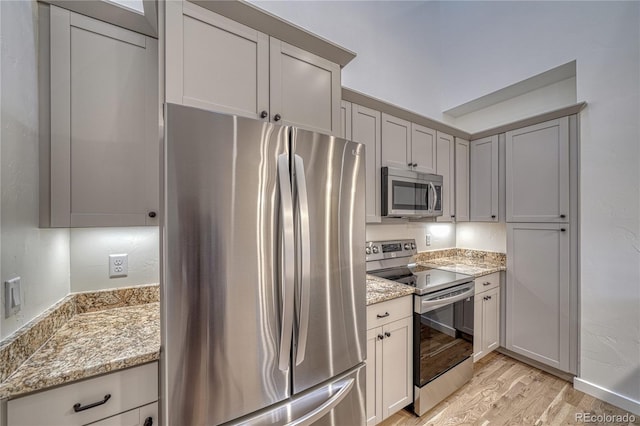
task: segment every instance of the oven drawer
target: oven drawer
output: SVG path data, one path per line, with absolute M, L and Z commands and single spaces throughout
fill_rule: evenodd
M 482 276 L 475 279 L 475 295 L 483 292 L 489 290 L 499 287 L 500 283 L 500 272 L 496 272 L 489 275 Z
M 397 320 L 411 316 L 413 312 L 413 295 L 408 295 L 399 298 L 367 306 L 367 330 L 377 327 L 382 326 Z

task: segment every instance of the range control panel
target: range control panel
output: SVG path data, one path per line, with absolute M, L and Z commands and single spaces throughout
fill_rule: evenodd
M 417 252 L 416 245 L 414 239 L 409 239 L 405 240 L 372 241 L 366 242 L 365 247 L 366 261 L 370 261 L 388 259 L 414 256 Z

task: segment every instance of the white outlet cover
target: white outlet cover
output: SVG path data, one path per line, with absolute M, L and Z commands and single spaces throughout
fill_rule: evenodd
M 115 278 L 124 277 L 128 276 L 128 254 L 110 254 L 109 257 L 109 278 Z
M 21 310 L 21 281 L 20 277 L 16 277 L 9 280 L 5 281 L 4 285 L 5 293 L 4 302 L 5 300 L 5 319 L 15 314 Z

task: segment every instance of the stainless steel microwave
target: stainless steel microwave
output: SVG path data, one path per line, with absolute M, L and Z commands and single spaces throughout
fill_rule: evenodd
M 443 177 L 440 175 L 420 173 L 413 171 L 382 167 L 382 178 L 381 215 L 387 217 L 413 217 L 417 218 L 441 216 L 443 203 L 442 196 Z

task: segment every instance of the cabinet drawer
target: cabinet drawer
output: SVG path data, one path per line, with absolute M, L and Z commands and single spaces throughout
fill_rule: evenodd
M 496 272 L 489 275 L 482 276 L 475 279 L 475 294 L 481 293 L 485 291 L 499 287 L 500 283 L 500 272 Z
M 150 426 L 155 426 L 159 425 L 158 416 L 158 403 L 156 402 L 151 404 L 125 412 L 91 424 L 90 426 Z
M 7 406 L 8 424 L 12 426 L 38 426 L 43 425 L 58 426 L 81 426 L 154 402 L 158 400 L 158 366 L 157 361 L 137 367 L 120 371 L 41 392 L 9 401 Z M 105 400 L 106 395 L 111 395 L 105 403 L 79 412 L 74 412 L 74 405 L 79 403 L 84 406 Z
M 367 329 L 375 328 L 412 315 L 412 304 L 413 296 L 409 295 L 400 298 L 391 300 L 368 306 L 367 309 Z

